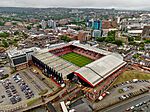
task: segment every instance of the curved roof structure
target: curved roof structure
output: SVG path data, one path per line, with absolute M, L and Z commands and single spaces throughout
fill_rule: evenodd
M 87 45 L 75 43 L 71 44 L 77 47 L 83 48 L 83 49 L 95 52 L 100 54 L 107 55 L 111 54 L 111 52 L 104 50 L 100 49 Z
M 94 87 L 95 86 L 101 82 L 103 80 L 116 71 L 122 67 L 127 63 L 125 62 L 124 62 L 122 58 L 119 57 L 121 56 L 117 56 L 112 53 L 112 54 L 105 56 L 95 61 L 94 62 L 87 65 L 83 67 L 76 71 L 75 72 L 76 76 L 77 75 L 88 83 L 92 86 Z

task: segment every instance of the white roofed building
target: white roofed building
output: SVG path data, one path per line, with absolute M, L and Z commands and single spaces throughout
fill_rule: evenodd
M 116 71 L 121 68 L 127 63 L 123 61 L 123 57 L 122 59 L 119 55 L 117 56 L 113 54 L 111 54 L 106 56 L 105 56 L 95 61 L 94 62 L 87 65 L 74 72 L 77 76 L 87 82 L 87 83 L 93 87 L 94 87 L 102 81 L 111 75 Z
M 15 49 L 11 50 L 8 50 L 7 53 L 9 60 L 11 66 L 17 70 L 19 70 L 27 67 L 29 62 L 29 61 L 33 60 L 31 59 L 31 55 L 32 55 L 40 49 L 41 48 L 33 47 L 31 48 L 19 50 Z

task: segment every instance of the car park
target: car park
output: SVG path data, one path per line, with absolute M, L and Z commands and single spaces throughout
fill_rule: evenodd
M 20 72 L 18 75 L 17 73 L 7 78 L 0 81 L 1 87 L 2 87 L 1 91 L 2 90 L 0 98 L 1 97 L 2 97 L 2 95 L 5 95 L 5 98 L 3 98 L 0 99 L 1 102 L 1 99 L 2 99 L 3 103 L 1 104 L 15 104 L 23 100 L 24 102 L 26 99 L 30 99 L 32 98 L 36 95 L 39 95 L 34 91 L 38 91 L 36 92 L 40 91 L 39 89 L 35 88 L 34 89 L 34 84 L 30 84 L 30 82 L 26 76 Z M 46 87 L 48 87 L 44 85 L 44 84 L 41 86 Z
M 17 74 L 13 76 L 14 81 L 17 83 L 19 83 L 20 82 L 22 78 L 20 76 L 18 72 Z
M 14 96 L 17 102 L 20 102 L 21 101 L 21 97 L 19 95 L 15 95 L 17 96 Z
M 130 107 L 125 110 L 127 111 L 131 111 L 132 110 L 134 112 L 149 112 L 150 106 L 150 100 L 146 100 L 146 101 L 139 102 L 139 103 Z M 133 107 L 134 107 L 134 108 L 133 109 Z
M 10 98 L 11 103 L 13 104 L 17 103 L 17 102 L 13 96 L 12 98 Z
M 131 106 L 130 108 L 131 110 L 134 109 L 134 106 Z
M 3 103 L 3 99 L 1 102 L 0 100 L 0 103 Z
M 21 90 L 25 95 L 26 98 L 29 99 L 33 97 L 34 95 L 33 90 L 32 92 L 29 86 L 28 86 L 20 76 L 21 75 L 17 74 L 13 76 L 14 81 L 19 85 Z
M 8 95 L 7 93 L 8 97 L 9 97 L 13 96 L 12 95 L 10 92 Z
M 139 103 L 135 105 L 135 107 L 139 107 L 141 105 Z
M 18 96 L 18 93 L 15 87 L 12 83 L 10 79 L 7 79 L 2 82 L 3 87 L 4 85 L 5 91 L 8 97 L 12 104 L 14 104 L 21 101 L 22 100 L 20 96 L 19 94 Z
M 127 98 L 123 95 L 123 96 L 120 97 L 123 99 L 123 100 Z
M 139 105 L 142 106 L 143 104 L 143 102 L 140 102 Z
M 129 111 L 130 109 L 131 108 L 127 108 L 126 111 Z

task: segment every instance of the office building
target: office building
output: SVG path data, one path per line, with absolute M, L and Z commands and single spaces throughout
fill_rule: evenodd
M 101 30 L 93 30 L 92 35 L 92 37 L 97 38 L 97 37 L 101 37 L 102 35 L 101 36 L 102 32 Z
M 15 49 L 13 50 L 7 51 L 7 53 L 10 64 L 14 69 L 19 70 L 26 68 L 31 60 L 32 60 L 31 55 L 32 55 L 36 52 L 37 52 L 39 48 L 38 48 L 32 47 L 34 48 L 19 50 Z
M 46 21 L 44 20 L 42 20 L 41 23 L 42 28 L 45 29 L 47 25 Z
M 52 20 L 48 20 L 47 24 L 48 22 L 48 27 L 52 28 L 56 28 L 56 22 Z

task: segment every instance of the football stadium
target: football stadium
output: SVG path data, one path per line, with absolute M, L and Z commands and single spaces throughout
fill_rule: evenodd
M 52 77 L 59 85 L 63 84 L 65 79 L 69 79 L 71 80 L 76 77 L 80 82 L 85 84 L 91 87 L 95 87 L 114 74 L 126 65 L 126 62 L 124 62 L 122 56 L 118 54 L 113 53 L 87 45 L 85 45 L 77 43 L 67 43 L 69 44 L 64 44 L 58 45 L 48 49 L 49 50 L 44 52 L 40 52 L 32 56 L 32 60 L 34 64 L 40 68 L 48 77 Z
M 82 67 L 92 62 L 93 60 L 82 55 L 72 52 L 65 54 L 61 56 L 60 57 L 76 65 L 80 67 Z

